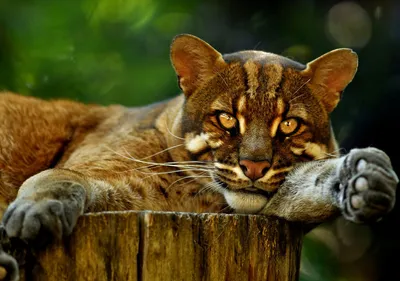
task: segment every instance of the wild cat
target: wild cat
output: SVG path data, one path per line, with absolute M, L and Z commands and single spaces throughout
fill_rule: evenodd
M 344 90 L 354 77 L 358 64 L 357 55 L 349 49 L 337 49 L 327 53 L 305 65 L 275 54 L 259 51 L 243 51 L 222 55 L 207 43 L 192 35 L 184 34 L 174 38 L 171 47 L 171 61 L 177 75 L 181 94 L 169 100 L 143 107 L 129 108 L 118 105 L 105 106 L 89 105 L 63 100 L 48 101 L 5 92 L 0 95 L 0 198 L 5 211 L 2 222 L 8 236 L 21 238 L 29 243 L 43 243 L 54 237 L 61 238 L 71 233 L 79 216 L 84 213 L 111 210 L 151 210 L 205 212 L 230 212 L 273 215 L 289 220 L 318 223 L 341 214 L 348 220 L 359 223 L 376 221 L 393 209 L 398 179 L 386 154 L 377 148 L 352 149 L 348 154 L 340 155 L 330 122 L 330 114 L 337 105 Z

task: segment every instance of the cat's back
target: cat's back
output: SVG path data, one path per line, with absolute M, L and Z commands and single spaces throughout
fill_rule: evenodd
M 10 198 L 14 196 L 17 188 L 27 178 L 45 169 L 56 167 L 61 163 L 66 161 L 71 153 L 79 148 L 84 144 L 91 144 L 98 149 L 105 140 L 117 144 L 122 141 L 123 130 L 126 130 L 125 135 L 129 134 L 128 130 L 134 130 L 140 126 L 141 118 L 143 123 L 151 123 L 143 118 L 144 110 L 140 108 L 129 108 L 118 105 L 106 106 L 90 105 L 68 100 L 45 100 L 29 96 L 25 96 L 3 91 L 0 96 L 0 197 Z M 97 149 L 87 152 L 99 155 Z M 161 109 L 161 105 L 157 107 Z

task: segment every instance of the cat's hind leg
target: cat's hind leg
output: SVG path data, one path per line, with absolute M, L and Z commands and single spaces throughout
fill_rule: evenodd
M 61 157 L 65 148 L 73 136 L 75 128 L 74 119 L 78 117 L 79 112 L 84 113 L 84 107 L 77 103 L 58 101 L 51 102 L 35 98 L 8 93 L 0 93 L 0 206 L 3 207 L 9 204 L 16 196 L 18 189 L 26 179 L 36 174 L 57 164 Z

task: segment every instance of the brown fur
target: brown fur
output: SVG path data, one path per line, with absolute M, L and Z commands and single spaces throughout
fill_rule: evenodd
M 144 107 L 128 108 L 118 105 L 108 106 L 88 105 L 62 100 L 48 101 L 7 93 L 0 93 L 0 207 L 5 209 L 1 226 L 9 237 L 17 237 L 36 247 L 71 234 L 79 216 L 84 213 L 111 210 L 150 210 L 204 212 L 235 212 L 274 215 L 290 220 L 312 223 L 318 223 L 342 213 L 346 219 L 355 222 L 376 221 L 393 209 L 398 178 L 391 166 L 389 156 L 375 148 L 355 149 L 340 158 L 328 116 L 338 103 L 344 89 L 352 79 L 357 69 L 357 56 L 348 49 L 335 50 L 318 58 L 305 66 L 281 56 L 258 51 L 243 51 L 223 56 L 199 38 L 189 35 L 175 37 L 171 47 L 171 60 L 183 93 L 173 99 Z M 7 266 L 12 265 L 16 274 L 16 264 L 12 258 L 3 254 L 0 265 Z
M 0 157 L 0 193 L 4 204 L 8 205 L 16 196 L 19 188 L 26 179 L 46 169 L 57 168 L 69 169 L 80 173 L 89 180 L 96 198 L 85 211 L 142 209 L 163 210 L 175 210 L 199 212 L 216 210 L 212 205 L 222 203 L 218 195 L 198 194 L 201 188 L 200 183 L 187 184 L 184 180 L 171 185 L 175 181 L 183 178 L 182 173 L 151 176 L 152 173 L 174 171 L 168 167 L 152 167 L 134 170 L 148 165 L 134 161 L 132 157 L 142 159 L 168 148 L 168 131 L 159 129 L 153 118 L 149 124 L 146 114 L 152 111 L 161 126 L 167 126 L 167 116 L 160 113 L 167 104 L 138 109 L 130 109 L 119 106 L 102 107 L 98 106 L 89 106 L 68 101 L 44 101 L 29 97 L 19 96 L 8 93 L 2 93 L 0 101 L 0 118 L 4 121 L 0 135 L 2 147 Z M 173 160 L 167 151 L 150 158 L 152 162 L 165 163 Z M 59 174 L 65 170 L 57 170 Z
M 314 159 L 330 157 L 336 147 L 330 127 L 328 114 L 338 102 L 338 95 L 351 80 L 355 72 L 356 63 L 338 64 L 338 59 L 353 60 L 348 50 L 337 51 L 314 61 L 306 67 L 290 60 L 273 54 L 256 51 L 245 51 L 223 56 L 206 43 L 195 37 L 185 35 L 176 37 L 171 48 L 171 59 L 184 94 L 169 101 L 140 108 L 126 108 L 118 105 L 106 107 L 82 104 L 69 101 L 47 101 L 6 93 L 0 95 L 0 118 L 2 125 L 0 132 L 0 195 L 4 207 L 14 200 L 22 183 L 34 175 L 45 182 L 65 180 L 73 174 L 86 190 L 85 211 L 144 209 L 174 211 L 208 212 L 213 211 L 228 211 L 226 202 L 221 194 L 221 187 L 239 191 L 274 194 L 294 164 Z M 271 168 L 264 178 L 253 184 L 242 174 L 238 163 L 240 159 L 265 160 L 271 161 Z M 297 116 L 304 118 L 298 131 L 288 138 L 279 133 L 279 123 L 286 118 Z M 228 132 L 218 125 L 217 112 L 226 112 L 239 119 L 240 132 Z M 334 95 L 320 97 L 321 87 L 331 88 Z M 26 181 L 21 190 L 33 189 L 33 183 Z M 331 81 L 339 72 L 341 83 L 335 84 Z M 171 162 L 187 166 L 162 166 Z M 181 161 L 207 161 L 185 164 Z M 36 191 L 35 200 L 40 200 Z M 54 169 L 44 173 L 38 174 L 48 169 Z

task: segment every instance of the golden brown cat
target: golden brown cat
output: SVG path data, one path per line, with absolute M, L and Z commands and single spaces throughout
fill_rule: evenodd
M 353 222 L 374 222 L 393 209 L 398 179 L 386 154 L 376 148 L 354 149 L 341 157 L 330 124 L 329 116 L 339 101 L 343 91 L 355 75 L 358 62 L 356 54 L 347 48 L 334 50 L 304 65 L 281 56 L 259 51 L 245 51 L 222 55 L 205 42 L 191 35 L 180 35 L 175 38 L 171 46 L 171 59 L 183 94 L 167 101 L 145 107 L 131 108 L 115 105 L 107 107 L 81 104 L 69 101 L 48 101 L 6 93 L 0 94 L 0 197 L 5 208 L 3 223 L 8 236 L 21 238 L 32 243 L 40 243 L 52 236 L 60 238 L 71 233 L 79 216 L 84 213 L 111 210 L 157 210 L 201 212 L 236 212 L 275 215 L 291 220 L 317 223 L 341 214 Z

